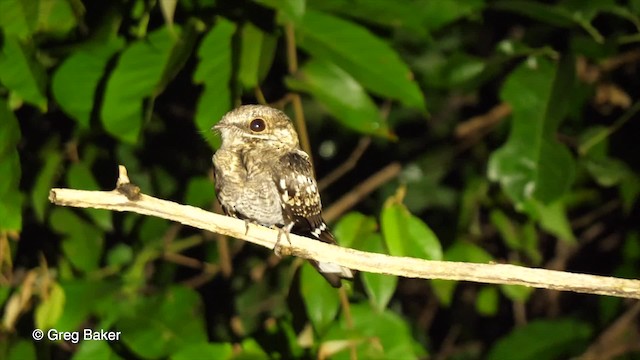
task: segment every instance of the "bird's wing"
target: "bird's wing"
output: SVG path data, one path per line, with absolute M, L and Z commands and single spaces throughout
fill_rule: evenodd
M 281 198 L 284 218 L 294 222 L 292 232 L 305 236 L 312 236 L 324 242 L 335 244 L 335 239 L 328 229 L 321 216 L 322 207 L 318 188 L 312 172 L 312 167 L 307 154 L 301 151 L 287 153 L 280 158 L 273 176 Z

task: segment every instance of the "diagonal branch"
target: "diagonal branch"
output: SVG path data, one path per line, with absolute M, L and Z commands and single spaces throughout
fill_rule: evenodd
M 531 287 L 640 299 L 640 280 L 633 280 L 524 267 L 506 264 L 488 264 L 425 260 L 405 257 L 395 257 L 382 254 L 364 252 L 327 244 L 316 240 L 291 234 L 291 246 L 285 241 L 279 242 L 282 247 L 281 253 L 324 262 L 332 262 L 355 270 L 414 278 L 455 280 L 485 283 L 519 285 Z M 134 192 L 133 196 L 120 188 L 124 185 L 133 185 L 119 179 L 119 186 L 117 190 L 109 191 L 89 191 L 57 188 L 50 190 L 49 200 L 57 205 L 133 212 L 163 218 L 201 229 L 230 236 L 272 249 L 275 246 L 279 231 L 251 224 L 247 233 L 244 221 L 209 212 L 192 206 L 183 205 Z

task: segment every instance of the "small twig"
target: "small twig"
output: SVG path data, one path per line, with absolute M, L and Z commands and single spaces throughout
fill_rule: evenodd
M 388 165 L 367 179 L 349 192 L 344 195 L 337 201 L 323 212 L 323 217 L 326 221 L 330 222 L 338 217 L 350 209 L 370 193 L 398 175 L 402 169 L 400 164 L 395 162 Z
M 298 93 L 293 93 L 291 96 L 291 100 L 293 104 L 295 121 L 299 136 L 302 148 L 310 157 L 311 162 L 313 165 L 312 153 L 303 110 L 301 98 Z M 298 70 L 298 64 L 296 47 L 295 32 L 294 27 L 292 23 L 287 23 L 285 26 L 285 35 L 288 71 L 291 76 L 296 74 Z
M 500 284 L 520 285 L 533 287 L 640 299 L 640 281 L 601 276 L 563 272 L 504 264 L 487 264 L 424 260 L 406 257 L 397 257 L 348 249 L 292 234 L 290 234 L 291 243 L 281 242 L 281 254 L 291 254 L 304 258 L 324 262 L 330 262 L 356 270 L 411 278 L 438 279 Z M 183 205 L 141 194 L 135 200 L 131 200 L 118 191 L 89 191 L 69 189 L 51 189 L 49 198 L 56 205 L 135 212 L 141 214 L 163 218 L 194 227 L 230 236 L 273 249 L 278 238 L 278 230 L 251 224 L 247 233 L 245 221 L 208 212 L 196 207 Z
M 325 189 L 334 182 L 338 179 L 343 176 L 355 167 L 362 156 L 370 144 L 371 142 L 371 137 L 362 137 L 356 147 L 345 161 L 331 172 L 323 178 L 318 181 L 318 187 L 320 191 Z

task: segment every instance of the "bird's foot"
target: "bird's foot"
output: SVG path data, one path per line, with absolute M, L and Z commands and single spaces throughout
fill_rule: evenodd
M 278 232 L 278 236 L 275 244 L 273 250 L 275 254 L 280 258 L 283 254 L 283 248 L 280 242 L 283 235 L 287 240 L 288 243 L 290 248 L 292 245 L 291 241 L 289 236 L 291 228 L 293 227 L 293 223 L 292 223 L 282 227 L 277 227 Z M 288 255 L 292 252 L 288 251 L 283 255 Z

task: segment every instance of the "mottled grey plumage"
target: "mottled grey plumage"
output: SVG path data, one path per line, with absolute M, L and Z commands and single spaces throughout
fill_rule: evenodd
M 332 244 L 337 243 L 321 217 L 322 206 L 319 193 L 308 155 L 300 149 L 297 134 L 289 118 L 281 111 L 267 106 L 257 105 L 245 105 L 229 112 L 213 128 L 221 133 L 222 144 L 213 157 L 217 196 L 226 214 L 270 227 L 275 225 L 296 234 L 313 238 Z M 351 270 L 332 263 L 309 262 L 335 287 L 341 287 L 340 278 L 352 278 Z

